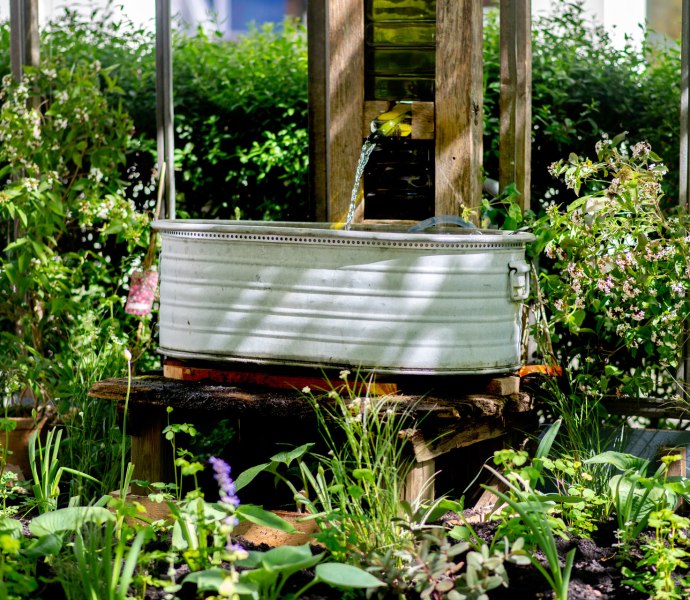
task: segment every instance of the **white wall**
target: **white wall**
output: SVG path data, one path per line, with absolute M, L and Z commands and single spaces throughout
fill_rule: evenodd
M 108 4 L 108 0 L 39 0 L 39 19 L 42 24 L 46 21 L 55 13 L 60 13 L 66 6 L 72 9 L 78 9 L 85 14 L 88 14 L 97 8 L 103 8 Z M 137 25 L 149 25 L 154 28 L 155 0 L 113 0 L 112 5 L 116 7 L 122 6 L 125 14 Z M 9 17 L 9 0 L 0 0 L 0 19 L 5 19 Z
M 644 23 L 646 18 L 646 0 L 584 0 L 583 4 L 585 8 L 599 23 L 604 25 L 611 34 L 617 44 L 623 45 L 624 37 L 626 33 L 639 43 L 643 37 L 638 24 Z M 532 0 L 532 11 L 534 15 L 546 13 L 552 11 L 552 0 Z
M 613 32 L 614 39 L 621 44 L 625 32 L 629 33 L 635 39 L 640 40 L 641 36 L 638 24 L 644 22 L 646 17 L 646 0 L 584 0 L 585 8 L 601 23 Z M 147 24 L 153 27 L 153 21 L 155 13 L 155 0 L 114 0 L 114 5 L 122 5 L 126 14 L 138 25 Z M 44 22 L 53 11 L 59 10 L 66 5 L 72 8 L 79 8 L 87 14 L 95 8 L 105 6 L 108 0 L 39 0 L 39 16 Z M 533 15 L 550 11 L 552 0 L 532 0 Z M 9 14 L 9 0 L 0 0 L 0 18 L 6 18 Z M 199 4 L 206 4 L 199 0 Z

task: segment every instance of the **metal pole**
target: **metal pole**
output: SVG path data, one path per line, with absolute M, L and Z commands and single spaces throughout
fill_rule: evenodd
M 158 165 L 160 173 L 163 162 L 166 162 L 165 193 L 165 201 L 161 211 L 161 217 L 175 219 L 174 141 L 173 85 L 172 68 L 171 14 L 170 0 L 156 0 L 156 80 Z
M 682 0 L 681 45 L 681 109 L 680 138 L 679 199 L 680 209 L 690 210 L 690 155 L 689 151 L 690 135 L 690 117 L 689 113 L 690 95 L 690 0 Z M 686 338 L 683 348 L 683 354 L 678 375 L 682 386 L 681 395 L 685 397 L 690 388 L 690 334 L 687 327 L 685 332 Z

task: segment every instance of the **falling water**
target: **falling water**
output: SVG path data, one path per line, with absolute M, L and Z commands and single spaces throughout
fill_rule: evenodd
M 377 138 L 373 135 L 370 135 L 365 141 L 362 147 L 360 157 L 356 168 L 354 181 L 349 208 L 346 219 L 345 230 L 350 230 L 354 217 L 356 206 L 356 202 L 359 190 L 361 178 L 365 167 L 369 159 L 377 144 L 375 140 Z

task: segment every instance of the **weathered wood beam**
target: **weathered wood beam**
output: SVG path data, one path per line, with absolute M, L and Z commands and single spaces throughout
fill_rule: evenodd
M 328 87 L 327 83 L 328 63 L 328 2 L 308 2 L 307 8 L 308 38 L 308 97 L 309 113 L 308 117 L 309 151 L 309 218 L 322 222 L 327 221 L 329 190 L 328 186 L 329 178 L 328 167 L 329 163 L 328 142 Z
M 476 208 L 481 202 L 482 175 L 483 89 L 482 57 L 483 19 L 482 3 L 472 0 L 437 1 L 435 125 L 436 146 L 435 155 L 435 215 L 460 215 L 463 207 Z
M 364 4 L 361 0 L 334 0 L 324 3 L 324 7 L 312 7 L 313 2 L 309 2 L 310 18 L 310 30 L 312 25 L 311 14 L 322 20 L 317 22 L 317 28 L 324 30 L 325 39 L 320 39 L 320 32 L 313 33 L 309 41 L 316 43 L 316 49 L 310 45 L 310 110 L 315 111 L 312 124 L 323 123 L 324 130 L 317 129 L 313 132 L 311 141 L 317 144 L 311 151 L 315 160 L 312 173 L 313 192 L 317 194 L 315 212 L 317 219 L 338 223 L 344 222 L 347 216 L 355 171 L 362 145 L 361 128 L 363 119 L 364 95 Z M 323 61 L 314 53 L 323 51 Z M 320 81 L 325 81 L 325 89 Z
M 500 0 L 500 130 L 499 187 L 502 192 L 512 182 L 520 194 L 522 208 L 530 208 L 531 163 L 531 81 L 532 77 L 531 28 L 531 0 Z
M 22 80 L 24 66 L 38 66 L 40 61 L 40 43 L 38 23 L 38 0 L 10 0 L 10 50 L 11 70 L 14 78 L 18 81 Z

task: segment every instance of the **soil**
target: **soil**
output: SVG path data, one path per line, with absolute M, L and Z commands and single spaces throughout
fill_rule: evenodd
M 577 548 L 569 587 L 569 600 L 640 600 L 648 598 L 647 594 L 640 593 L 622 582 L 621 567 L 621 554 L 615 546 L 614 526 L 613 523 L 596 531 L 591 539 L 556 540 L 562 565 L 564 557 L 573 548 Z M 509 586 L 497 588 L 489 593 L 491 600 L 551 599 L 553 595 L 544 577 L 533 566 L 517 566 L 506 562 L 506 568 L 509 578 Z M 491 523 L 472 525 L 478 535 L 487 541 L 492 540 L 496 525 Z M 546 565 L 545 557 L 538 553 L 537 557 Z M 633 549 L 632 554 L 634 563 L 637 551 Z
M 569 589 L 569 600 L 642 600 L 649 597 L 624 584 L 621 572 L 621 554 L 615 546 L 614 527 L 612 522 L 608 527 L 601 527 L 591 539 L 558 540 L 557 545 L 562 558 L 573 548 L 577 548 Z M 544 577 L 533 566 L 517 566 L 506 562 L 510 586 L 497 588 L 488 592 L 489 600 L 516 600 L 549 599 L 554 597 Z M 302 600 L 334 600 L 343 598 L 343 592 L 321 585 L 310 589 L 308 595 L 302 596 Z M 314 576 L 313 571 L 305 571 L 291 576 L 286 593 L 297 590 Z M 484 541 L 492 541 L 496 530 L 496 523 L 481 523 L 471 526 Z M 236 541 L 249 550 L 267 551 L 272 547 L 264 543 L 255 544 L 239 536 Z M 149 586 L 146 592 L 146 600 L 161 600 L 170 596 L 161 589 Z M 182 600 L 191 600 L 197 598 L 195 587 L 187 585 L 175 595 Z M 50 597 L 58 599 L 65 596 L 57 584 L 47 586 L 43 591 L 50 591 Z M 175 579 L 180 582 L 189 572 L 187 566 L 177 569 Z M 632 568 L 641 555 L 633 548 L 631 561 L 627 564 Z M 322 552 L 322 548 L 314 547 L 312 552 Z M 415 593 L 408 598 L 419 598 Z M 463 561 L 462 554 L 457 560 Z M 51 574 L 46 572 L 49 580 Z

